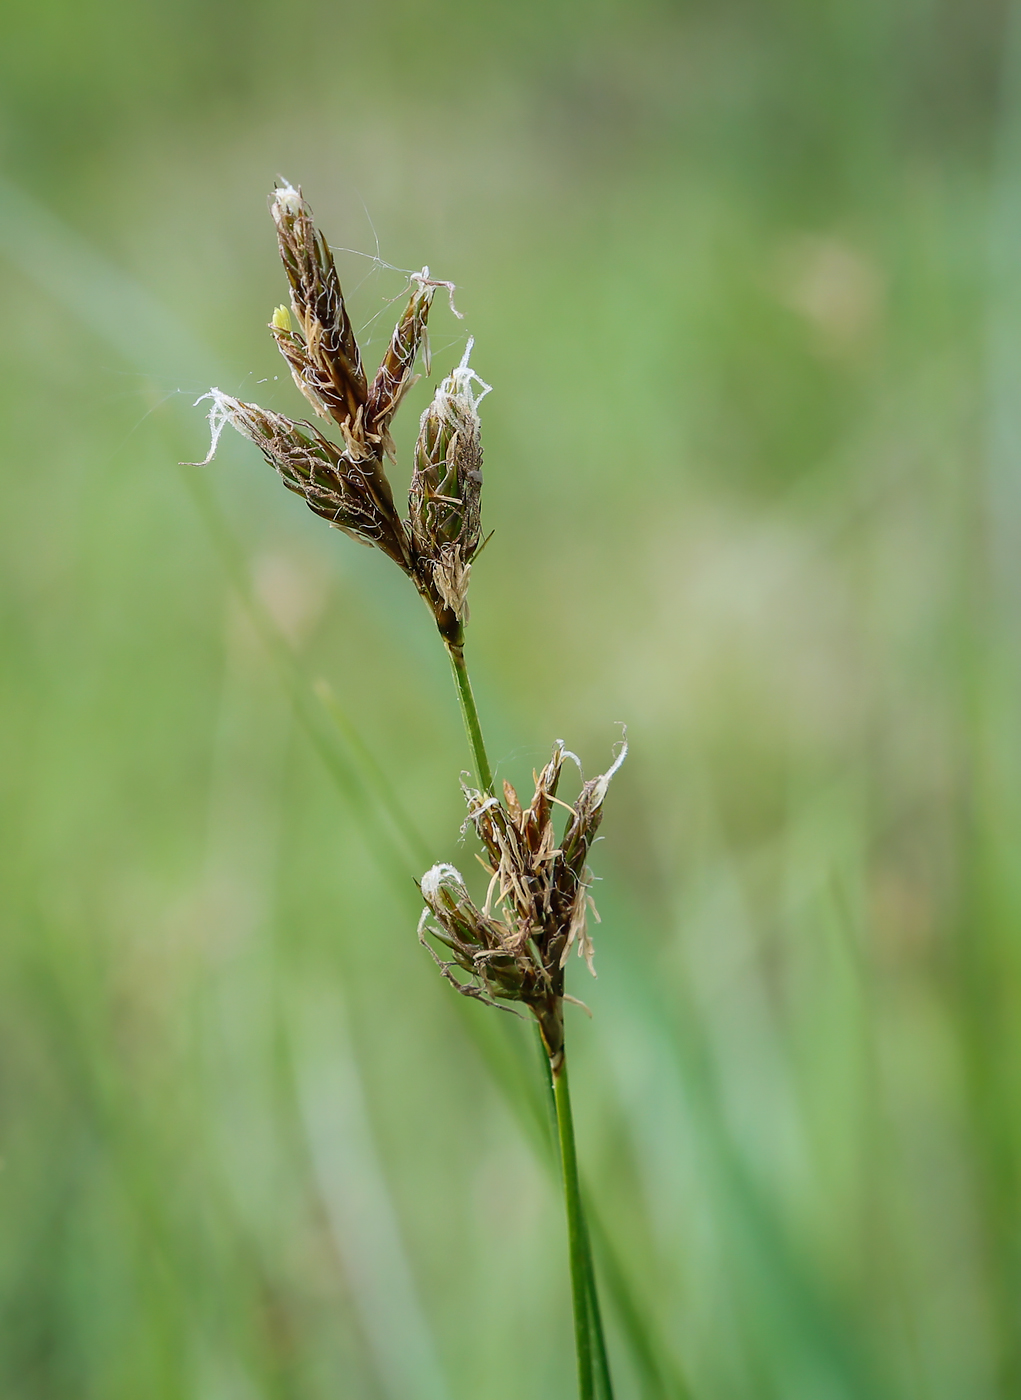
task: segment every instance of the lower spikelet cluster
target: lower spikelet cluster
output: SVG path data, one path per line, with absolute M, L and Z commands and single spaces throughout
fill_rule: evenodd
M 563 1056 L 564 968 L 572 947 L 576 947 L 594 975 L 592 942 L 586 926 L 589 911 L 598 919 L 589 891 L 592 879 L 586 859 L 602 817 L 603 802 L 610 781 L 627 754 L 625 742 L 609 771 L 585 783 L 572 807 L 556 797 L 564 761 L 575 757 L 558 741 L 548 764 L 535 778 L 534 796 L 525 808 L 510 783 L 504 783 L 502 799 L 465 787 L 468 819 L 484 846 L 490 885 L 481 910 L 473 903 L 460 873 L 450 864 L 435 865 L 422 879 L 421 889 L 425 904 L 418 932 L 445 976 L 462 994 L 489 1002 L 521 1002 L 536 1016 L 555 1073 Z M 425 941 L 428 934 L 453 953 L 453 960 L 445 960 Z M 567 812 L 562 833 L 558 839 L 554 818 L 557 807 Z M 468 981 L 456 976 L 457 970 L 468 974 Z

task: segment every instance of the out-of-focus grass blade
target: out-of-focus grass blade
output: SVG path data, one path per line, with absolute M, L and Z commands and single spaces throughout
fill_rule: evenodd
M 332 688 L 325 679 L 320 679 L 314 686 L 315 693 L 349 748 L 360 761 L 369 778 L 369 785 L 376 794 L 395 827 L 399 830 L 415 860 L 425 870 L 433 861 L 433 854 L 409 814 L 372 750 L 363 741 L 356 728 L 339 703 Z
M 416 1288 L 382 1166 L 375 1147 L 363 1086 L 338 1002 L 304 998 L 300 1016 L 291 1017 L 293 1043 L 291 1053 L 300 1108 L 314 1170 L 336 1246 L 352 1283 L 361 1321 L 385 1394 L 392 1400 L 449 1400 L 450 1392 Z
M 403 889 L 411 873 L 420 865 L 430 863 L 427 845 L 395 798 L 390 783 L 330 691 L 319 694 L 320 706 L 313 703 L 313 689 L 284 637 L 254 594 L 242 554 L 206 482 L 182 468 L 184 479 L 231 580 L 295 708 L 298 721 L 342 795 L 381 841 L 374 853 L 384 866 L 388 875 Z M 362 762 L 365 778 L 325 735 L 318 716 L 325 709 L 338 733 Z
M 619 1325 L 627 1338 L 645 1400 L 692 1400 L 693 1392 L 669 1356 L 647 1314 L 637 1302 L 618 1249 L 606 1229 L 599 1211 L 592 1205 L 590 1193 L 586 1193 L 586 1213 L 589 1227 L 594 1243 L 594 1255 L 607 1291 L 615 1308 Z
M 829 1376 L 833 1394 L 852 1400 L 889 1400 L 891 1392 L 867 1354 L 851 1334 L 837 1304 L 828 1297 L 826 1287 L 796 1249 L 780 1217 L 734 1141 L 723 1116 L 721 1095 L 714 1081 L 708 1045 L 697 1006 L 689 999 L 666 1007 L 659 987 L 638 960 L 621 955 L 619 947 L 604 939 L 601 951 L 603 966 L 609 968 L 608 980 L 632 1007 L 640 1007 L 642 1021 L 655 1027 L 660 1046 L 669 1047 L 671 1064 L 683 1086 L 683 1097 L 697 1115 L 697 1132 L 706 1149 L 711 1177 L 727 1202 L 722 1217 L 735 1225 L 757 1274 L 770 1283 L 762 1292 L 776 1312 L 816 1354 Z M 641 927 L 642 913 L 629 905 L 623 891 L 602 898 L 604 920 L 613 905 L 613 922 L 621 927 Z
M 965 1082 L 975 1181 L 998 1393 L 1007 1396 L 1021 1391 L 1021 1330 L 1017 1300 L 1021 1294 L 1021 1213 L 1018 1202 L 1021 1179 L 1021 1137 L 1018 1132 L 1019 1016 L 1021 893 L 1016 836 L 1021 826 L 1017 724 L 1021 687 L 1021 652 L 1017 623 L 1021 594 L 1021 405 L 1018 386 L 1021 357 L 1021 279 L 1017 253 L 1021 189 L 1021 4 L 1009 4 L 1000 68 L 999 117 L 995 134 L 987 245 L 984 380 L 984 541 L 988 564 L 960 582 L 965 598 L 957 680 L 968 784 L 960 815 L 961 889 L 953 929 L 953 975 L 950 988 Z

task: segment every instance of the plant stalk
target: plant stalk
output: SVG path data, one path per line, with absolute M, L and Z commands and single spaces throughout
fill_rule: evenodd
M 545 1047 L 539 1034 L 545 1068 L 544 1076 L 555 1110 L 565 1192 L 580 1400 L 613 1400 L 613 1396 L 589 1235 L 581 1196 L 566 1065 L 564 1059 L 556 1074 L 552 1076 Z M 463 651 L 463 645 L 444 638 L 451 663 L 467 737 L 472 752 L 477 778 L 483 791 L 493 795 L 495 786 Z
M 463 653 L 463 646 L 450 642 L 446 642 L 457 688 L 461 711 L 475 766 L 476 776 L 482 790 L 488 794 L 494 794 L 494 781 L 485 747 L 478 713 Z
M 587 1212 L 579 1190 L 578 1204 L 582 1227 L 589 1306 L 588 1319 L 591 1331 L 596 1383 L 596 1393 L 600 1400 L 614 1400 L 593 1258 Z M 541 1032 L 536 1027 L 536 1040 L 553 1138 L 558 1144 L 562 1130 L 553 1074 Z M 573 1143 L 573 1117 L 569 1126 Z M 573 1154 L 576 1162 L 576 1148 L 572 1148 Z
M 591 1263 L 587 1246 L 587 1235 L 581 1200 L 567 1069 L 565 1057 L 553 1081 L 560 1145 L 567 1218 L 569 1251 L 574 1313 L 578 1376 L 579 1400 L 595 1400 Z

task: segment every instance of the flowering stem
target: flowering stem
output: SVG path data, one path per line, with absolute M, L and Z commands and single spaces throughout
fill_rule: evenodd
M 588 1319 L 591 1330 L 596 1382 L 596 1393 L 600 1400 L 613 1400 L 613 1390 L 606 1347 L 586 1210 L 580 1190 L 576 1199 L 583 1232 L 582 1243 L 584 1248 L 586 1279 L 589 1303 Z M 571 1155 L 576 1164 L 576 1150 L 573 1135 L 573 1118 L 570 1111 L 569 1090 L 565 1080 L 562 1093 L 566 1108 L 566 1127 L 562 1122 L 560 1105 L 546 1047 L 537 1029 L 536 1042 L 540 1059 L 545 1091 L 555 1140 L 565 1131 L 570 1134 L 572 1145 Z
M 489 794 L 494 793 L 494 781 L 485 747 L 478 713 L 463 653 L 463 646 L 448 641 L 446 645 L 453 671 L 466 732 L 473 755 L 477 779 L 482 790 Z
M 538 1038 L 545 1067 L 545 1079 L 555 1110 L 565 1191 L 580 1400 L 613 1400 L 593 1259 L 580 1189 L 566 1063 L 562 1061 L 556 1075 L 551 1075 L 546 1048 L 539 1033 Z M 456 683 L 462 715 L 480 786 L 489 794 L 494 793 L 494 782 L 462 646 L 445 640 Z
M 564 1183 L 574 1313 L 578 1376 L 579 1400 L 594 1400 L 593 1322 L 596 1311 L 593 1294 L 594 1284 L 579 1185 L 576 1151 L 566 1063 L 564 1058 L 553 1081 Z

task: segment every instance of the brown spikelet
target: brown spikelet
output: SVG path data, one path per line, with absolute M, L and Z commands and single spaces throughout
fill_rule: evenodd
M 393 333 L 390 344 L 372 384 L 369 388 L 364 417 L 365 433 L 379 442 L 392 461 L 394 454 L 393 445 L 389 435 L 389 426 L 402 398 L 418 377 L 413 371 L 420 348 L 424 351 L 424 373 L 429 374 L 428 347 L 426 329 L 427 320 L 436 285 L 428 280 L 428 267 L 413 278 L 415 286 L 407 305 Z
M 291 304 L 298 330 L 274 323 L 270 329 L 289 364 L 296 384 L 320 416 L 333 418 L 339 425 L 353 431 L 368 394 L 358 346 L 348 315 L 333 258 L 324 236 L 316 229 L 310 209 L 299 191 L 286 184 L 275 190 L 271 203 L 281 257 L 291 290 Z
M 213 439 L 207 462 L 212 459 L 223 426 L 228 423 L 258 447 L 289 489 L 302 496 L 313 512 L 361 542 L 376 545 L 406 569 L 408 553 L 407 532 L 390 498 L 380 495 L 373 474 L 366 470 L 368 463 L 350 457 L 309 423 L 294 421 L 213 389 L 206 397 L 213 401 L 209 416 Z
M 453 953 L 453 963 L 434 956 L 445 976 L 464 994 L 486 1000 L 515 1001 L 526 1005 L 537 1018 L 554 1070 L 558 1069 L 563 1043 L 564 966 L 575 943 L 593 973 L 592 944 L 587 929 L 587 913 L 592 906 L 587 855 L 599 825 L 608 784 L 627 754 L 626 741 L 609 771 L 586 783 L 570 812 L 562 838 L 558 842 L 553 821 L 557 790 L 563 765 L 569 755 L 562 743 L 555 744 L 549 764 L 535 778 L 534 795 L 525 809 L 512 787 L 504 784 L 505 801 L 473 789 L 465 789 L 469 820 L 482 841 L 491 878 L 489 893 L 481 911 L 474 905 L 458 872 L 450 865 L 435 866 L 423 879 L 421 887 L 426 906 L 419 927 L 420 939 L 429 933 Z M 455 967 L 470 975 L 468 983 L 454 975 Z
M 480 546 L 481 528 L 482 454 L 478 405 L 490 388 L 467 365 L 473 344 L 470 340 L 461 364 L 440 384 L 432 402 L 422 417 L 409 496 L 410 529 L 414 546 L 427 565 L 427 581 L 441 602 L 462 622 L 467 619 L 467 593 L 471 563 Z

